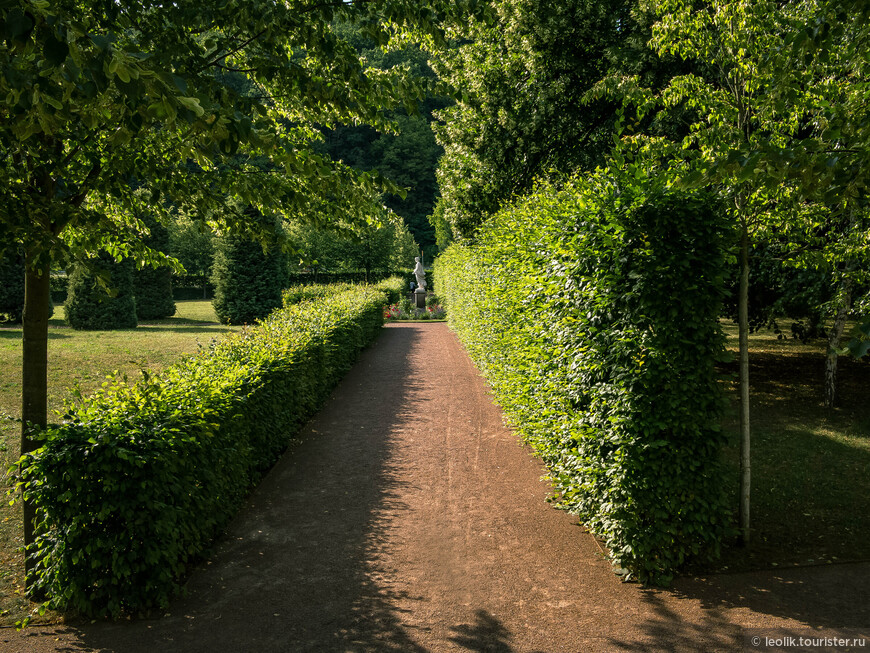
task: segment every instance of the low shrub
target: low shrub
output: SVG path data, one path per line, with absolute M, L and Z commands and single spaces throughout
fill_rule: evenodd
M 475 246 L 452 246 L 436 262 L 436 283 L 450 323 L 489 382 L 508 419 L 546 461 L 561 505 L 577 514 L 590 532 L 603 539 L 620 573 L 647 583 L 666 583 L 687 560 L 718 556 L 722 540 L 732 532 L 719 466 L 721 394 L 714 365 L 724 356 L 724 340 L 718 320 L 723 293 L 725 227 L 714 199 L 703 193 L 677 193 L 640 170 L 571 181 L 561 190 L 548 186 L 493 217 L 482 229 Z
M 179 590 L 187 568 L 196 561 L 236 511 L 244 496 L 286 447 L 303 423 L 313 414 L 360 352 L 378 333 L 383 324 L 384 294 L 372 288 L 357 288 L 276 311 L 255 328 L 246 330 L 133 385 L 118 379 L 94 395 L 68 407 L 64 424 L 49 427 L 43 434 L 42 447 L 21 459 L 19 486 L 36 507 L 38 523 L 35 543 L 29 554 L 35 558 L 38 588 L 48 593 L 50 607 L 97 617 L 143 612 L 164 606 Z

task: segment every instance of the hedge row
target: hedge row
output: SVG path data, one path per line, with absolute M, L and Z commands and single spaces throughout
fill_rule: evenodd
M 37 562 L 38 584 L 50 597 L 50 606 L 91 616 L 114 616 L 165 607 L 170 597 L 178 591 L 188 566 L 197 560 L 234 513 L 250 488 L 278 457 L 304 422 L 313 414 L 362 349 L 377 335 L 383 323 L 384 294 L 370 287 L 354 289 L 276 311 L 259 326 L 213 346 L 133 385 L 119 380 L 68 410 L 65 424 L 47 429 L 41 448 L 23 459 L 20 486 L 37 507 L 39 524 L 32 554 Z
M 718 426 L 723 402 L 714 366 L 724 355 L 724 339 L 718 322 L 724 269 L 725 227 L 710 196 L 671 192 L 650 179 L 616 179 L 602 175 L 572 182 L 562 191 L 549 187 L 493 217 L 472 247 L 451 246 L 436 262 L 436 282 L 452 326 L 487 379 L 511 423 L 547 462 L 560 504 L 578 515 L 585 526 L 606 543 L 618 572 L 647 583 L 665 583 L 690 558 L 717 556 L 723 539 L 732 531 L 722 489 L 719 455 L 723 439 Z
M 296 285 L 282 291 L 282 302 L 285 307 L 305 301 L 320 299 L 336 293 L 346 291 L 358 287 L 353 284 L 345 283 L 331 283 L 329 284 L 318 284 Z M 376 283 L 372 286 L 385 294 L 387 303 L 396 302 L 405 289 L 403 277 L 393 276 Z

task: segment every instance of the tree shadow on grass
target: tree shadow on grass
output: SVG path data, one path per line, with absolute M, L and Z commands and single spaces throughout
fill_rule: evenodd
M 22 340 L 22 332 L 21 327 L 13 327 L 11 328 L 0 328 L 0 339 L 9 340 L 15 340 L 19 341 Z M 71 338 L 73 336 L 70 334 L 59 333 L 50 329 L 48 335 L 48 339 L 50 340 Z
M 76 629 L 77 643 L 66 650 L 183 653 L 230 651 L 282 651 L 324 653 L 332 651 L 426 653 L 403 624 L 398 606 L 417 599 L 391 587 L 390 579 L 395 573 L 388 563 L 392 539 L 390 514 L 407 510 L 397 496 L 404 483 L 388 466 L 392 443 L 398 431 L 415 418 L 412 401 L 425 382 L 412 373 L 409 353 L 420 335 L 412 328 L 387 329 L 350 372 L 321 412 L 304 428 L 300 443 L 287 452 L 252 494 L 207 561 L 193 573 L 187 585 L 187 596 L 174 602 L 162 618 L 125 623 L 97 624 Z

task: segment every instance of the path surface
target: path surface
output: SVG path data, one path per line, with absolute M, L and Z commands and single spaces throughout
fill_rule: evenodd
M 306 428 L 302 443 L 284 457 L 250 498 L 207 564 L 191 576 L 188 596 L 174 603 L 164 618 L 130 623 L 0 631 L 0 652 L 94 651 L 128 653 L 408 652 L 470 651 L 500 653 L 610 651 L 743 651 L 744 627 L 779 628 L 779 632 L 806 635 L 808 625 L 829 632 L 870 627 L 870 565 L 854 565 L 681 580 L 672 591 L 654 591 L 618 582 L 594 542 L 568 515 L 548 507 L 540 465 L 503 425 L 482 381 L 454 336 L 443 323 L 389 325 Z

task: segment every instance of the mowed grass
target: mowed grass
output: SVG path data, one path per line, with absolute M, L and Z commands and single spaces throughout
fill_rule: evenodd
M 794 339 L 780 340 L 772 332 L 762 331 L 750 336 L 751 441 L 751 545 L 747 548 L 736 546 L 727 550 L 718 569 L 735 570 L 821 564 L 870 559 L 870 437 L 870 361 L 839 357 L 840 402 L 837 408 L 828 411 L 822 403 L 826 341 L 820 340 L 804 344 Z M 735 510 L 738 504 L 739 465 L 737 335 L 735 325 L 725 323 L 730 348 L 735 354 L 735 362 L 726 366 L 731 407 L 725 425 L 729 443 L 725 451 L 729 491 Z
M 62 307 L 57 307 L 49 328 L 48 373 L 49 422 L 57 419 L 55 412 L 63 409 L 64 402 L 71 399 L 71 389 L 77 385 L 85 396 L 99 387 L 111 373 L 126 374 L 131 381 L 141 376 L 141 370 L 157 371 L 179 360 L 182 355 L 195 353 L 199 347 L 241 328 L 219 325 L 209 300 L 177 301 L 177 314 L 171 318 L 141 323 L 137 329 L 114 331 L 75 331 L 64 325 Z M 23 597 L 23 567 L 21 515 L 19 504 L 10 507 L 7 500 L 0 503 L 0 626 L 13 624 L 27 617 L 35 606 Z M 0 327 L 0 411 L 9 418 L 0 420 L 0 459 L 3 473 L 19 456 L 20 423 L 11 420 L 20 416 L 21 388 L 21 325 Z

